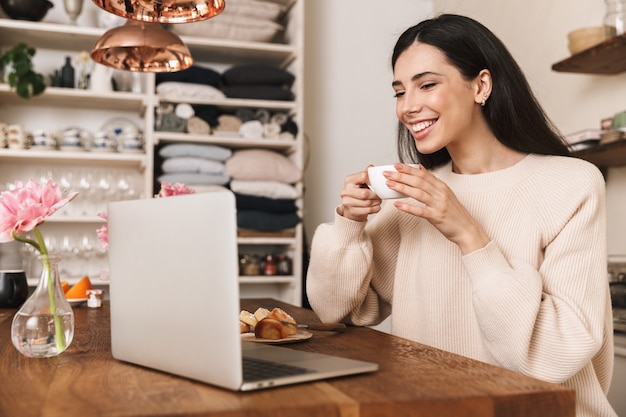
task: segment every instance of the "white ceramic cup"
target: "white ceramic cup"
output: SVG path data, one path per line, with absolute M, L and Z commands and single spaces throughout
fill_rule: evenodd
M 373 190 L 381 199 L 394 199 L 407 197 L 405 195 L 398 192 L 387 187 L 386 183 L 386 179 L 383 175 L 383 171 L 396 171 L 393 165 L 381 165 L 367 168 L 370 185 L 369 188 Z M 406 164 L 415 167 L 419 164 Z
M 9 125 L 7 129 L 7 133 L 8 147 L 11 149 L 22 149 L 26 148 L 27 144 L 26 140 L 27 138 L 21 126 L 16 124 L 12 125 Z
M 0 123 L 0 148 L 6 148 L 8 145 L 8 125 L 5 123 Z
M 68 128 L 63 133 L 62 142 L 62 146 L 70 148 L 79 148 L 82 146 L 81 141 L 81 136 L 79 130 L 72 128 Z
M 105 132 L 100 131 L 96 133 L 95 138 L 93 144 L 93 149 L 99 151 L 113 151 L 117 149 L 117 142 L 113 139 Z
M 43 130 L 38 130 L 33 133 L 33 147 L 42 147 L 46 148 L 53 147 L 57 144 L 56 143 L 55 139 L 47 132 Z

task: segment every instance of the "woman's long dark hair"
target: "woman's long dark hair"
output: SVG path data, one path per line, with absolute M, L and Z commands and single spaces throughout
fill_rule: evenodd
M 438 17 L 423 21 L 405 31 L 399 38 L 394 48 L 391 64 L 393 70 L 400 54 L 416 42 L 428 44 L 439 49 L 451 64 L 455 66 L 466 80 L 473 80 L 484 68 L 491 72 L 493 86 L 488 100 L 482 109 L 486 120 L 497 139 L 506 146 L 520 152 L 553 155 L 569 155 L 569 151 L 562 137 L 554 125 L 548 118 L 535 97 L 522 71 L 503 43 L 486 27 L 470 18 L 451 14 L 443 14 Z M 444 164 L 450 161 L 450 155 L 445 148 L 431 154 L 422 154 L 417 150 L 414 139 L 408 129 L 399 122 L 398 127 L 398 152 L 400 160 L 404 162 L 418 162 L 430 169 Z

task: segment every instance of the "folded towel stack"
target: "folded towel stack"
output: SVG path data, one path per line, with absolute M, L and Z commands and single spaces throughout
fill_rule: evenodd
M 166 101 L 168 97 L 180 102 L 180 98 L 201 99 L 209 101 L 217 101 L 229 98 L 268 100 L 293 100 L 294 96 L 291 90 L 295 77 L 288 70 L 266 65 L 239 65 L 230 68 L 221 74 L 209 68 L 197 66 L 175 73 L 158 74 L 156 80 L 156 92 L 161 98 L 162 103 L 155 113 L 155 131 L 185 132 L 196 134 L 218 133 L 251 139 L 263 138 L 276 139 L 294 139 L 298 133 L 298 126 L 289 114 L 281 111 L 271 112 L 266 109 L 241 108 L 234 111 L 224 110 L 212 105 L 193 105 L 186 103 L 171 104 Z
M 221 89 L 227 97 L 234 98 L 289 101 L 294 99 L 294 95 L 291 88 L 295 79 L 294 75 L 283 69 L 266 65 L 238 65 L 230 68 L 222 74 L 222 85 Z
M 181 25 L 172 25 L 171 30 L 179 35 L 234 40 L 258 42 L 284 42 L 282 35 L 284 31 L 282 19 L 287 8 L 275 1 L 249 0 L 228 0 L 228 4 L 224 11 L 219 15 L 217 19 L 213 19 Z
M 301 171 L 291 160 L 284 155 L 274 151 L 262 149 L 246 149 L 234 151 L 231 157 L 225 162 L 227 173 L 232 179 L 230 186 L 236 197 L 238 228 L 262 232 L 277 232 L 295 227 L 301 220 L 299 216 L 296 201 L 300 195 L 297 189 L 293 184 L 301 179 Z
M 213 133 L 217 135 L 232 135 L 249 139 L 277 139 L 294 140 L 298 132 L 298 127 L 289 114 L 282 112 L 273 112 L 263 109 L 240 108 L 233 114 L 222 114 L 217 117 L 217 126 L 214 127 Z
M 217 126 L 217 117 L 219 113 L 216 107 L 204 105 L 192 105 L 185 103 L 172 104 L 167 102 L 167 97 L 172 97 L 178 99 L 182 98 L 204 99 L 209 101 L 224 99 L 226 95 L 219 89 L 221 82 L 221 74 L 210 68 L 195 65 L 185 70 L 171 73 L 157 73 L 156 78 L 156 93 L 162 97 L 162 104 L 156 109 L 155 122 L 155 131 L 186 132 L 196 134 L 211 134 L 211 128 Z
M 232 154 L 231 150 L 217 145 L 189 143 L 177 143 L 164 145 L 158 152 L 163 161 L 161 165 L 162 174 L 158 176 L 158 182 L 184 183 L 192 188 L 200 186 L 225 186 L 231 180 L 227 172 L 225 162 Z

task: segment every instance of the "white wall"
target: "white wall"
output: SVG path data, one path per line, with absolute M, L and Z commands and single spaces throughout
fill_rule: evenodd
M 535 92 L 548 114 L 564 134 L 588 128 L 598 128 L 601 119 L 626 109 L 626 74 L 607 76 L 561 73 L 551 71 L 552 64 L 568 57 L 567 33 L 578 28 L 601 25 L 605 10 L 604 0 L 526 0 L 522 1 L 478 0 L 389 0 L 382 2 L 371 0 L 306 0 L 305 5 L 306 24 L 305 87 L 305 131 L 310 140 L 309 165 L 305 174 L 306 188 L 306 230 L 310 238 L 319 223 L 332 220 L 333 209 L 339 202 L 339 192 L 346 174 L 362 169 L 370 163 L 396 161 L 394 101 L 391 94 L 389 59 L 395 40 L 403 29 L 435 13 L 446 12 L 464 14 L 479 20 L 503 40 L 526 74 Z M 626 168 L 610 169 L 607 187 L 609 234 L 609 253 L 626 255 Z
M 333 219 L 334 208 L 340 203 L 339 193 L 346 175 L 365 169 L 367 165 L 393 162 L 397 161 L 395 141 L 396 123 L 390 64 L 391 52 L 397 38 L 403 30 L 430 15 L 430 0 L 387 0 L 383 2 L 370 0 L 305 0 L 305 132 L 309 142 L 308 163 L 305 173 L 305 227 L 310 240 L 316 226 Z

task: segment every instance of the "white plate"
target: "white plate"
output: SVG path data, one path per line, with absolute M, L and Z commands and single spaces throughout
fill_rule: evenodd
M 241 341 L 247 341 L 260 343 L 273 344 L 282 344 L 293 343 L 303 341 L 311 338 L 314 335 L 308 331 L 298 330 L 296 334 L 292 335 L 287 338 L 279 339 L 269 339 L 257 338 L 253 332 L 241 334 Z
M 67 299 L 71 307 L 77 307 L 81 305 L 87 301 L 89 299 L 85 298 L 70 298 L 72 299 Z
M 134 122 L 128 119 L 124 118 L 113 118 L 102 125 L 100 131 L 106 132 L 110 138 L 118 142 L 122 139 L 122 135 L 127 134 L 141 134 L 141 131 Z

